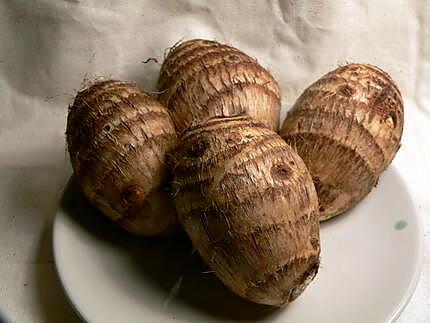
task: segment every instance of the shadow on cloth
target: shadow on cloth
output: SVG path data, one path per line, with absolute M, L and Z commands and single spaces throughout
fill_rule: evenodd
M 68 323 L 80 322 L 67 300 L 64 294 L 55 269 L 52 247 L 52 223 L 58 203 L 59 193 L 70 173 L 62 154 L 52 154 L 45 152 L 51 159 L 52 164 L 41 166 L 14 168 L 2 168 L 0 172 L 0 178 L 2 182 L 0 189 L 2 212 L 2 227 L 0 241 L 3 252 L 2 256 L 5 263 L 10 264 L 10 270 L 3 268 L 11 281 L 6 282 L 9 287 L 5 289 L 4 300 L 15 297 L 22 301 L 3 308 L 5 318 L 13 321 L 32 320 L 53 323 L 61 322 Z M 26 308 L 19 308 L 17 306 L 27 304 Z

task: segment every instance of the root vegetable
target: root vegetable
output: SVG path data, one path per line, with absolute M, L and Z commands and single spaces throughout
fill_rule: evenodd
M 144 236 L 167 233 L 173 230 L 176 222 L 176 211 L 168 193 L 163 188 L 168 172 L 165 162 L 167 153 L 176 145 L 177 139 L 173 124 L 166 109 L 157 100 L 130 83 L 118 81 L 105 81 L 93 85 L 79 92 L 69 110 L 66 135 L 68 148 L 75 177 L 85 196 L 107 216 L 117 224 L 132 233 Z
M 267 70 L 260 66 L 256 60 L 235 48 L 213 41 L 198 39 L 194 39 L 182 43 L 170 51 L 162 65 L 158 84 L 158 88 L 161 93 L 160 100 L 168 107 L 177 130 L 181 133 L 187 128 L 216 116 L 232 116 L 247 113 L 256 120 L 277 131 L 279 122 L 280 106 L 280 90 L 277 83 Z
M 313 177 L 320 202 L 320 220 L 328 219 L 346 211 L 366 196 L 376 184 L 380 174 L 391 162 L 400 146 L 403 126 L 403 104 L 400 91 L 390 76 L 380 69 L 371 65 L 351 64 L 339 68 L 327 74 L 305 90 L 288 114 L 280 132 L 281 136 L 297 151 L 304 161 Z
M 242 297 L 257 303 L 280 306 L 295 299 L 305 288 L 317 273 L 320 253 L 318 210 L 318 201 L 312 179 L 302 160 L 276 133 L 247 117 L 241 116 L 226 118 L 213 118 L 206 124 L 192 128 L 184 134 L 174 155 L 176 159 L 172 189 L 175 195 L 175 202 L 180 220 L 202 258 L 227 287 Z

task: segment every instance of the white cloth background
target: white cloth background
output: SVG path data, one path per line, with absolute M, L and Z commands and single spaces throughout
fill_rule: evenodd
M 335 0 L 200 1 L 194 0 L 167 1 L 147 0 L 0 0 L 0 286 L 0 309 L 11 322 L 78 322 L 67 302 L 56 275 L 51 248 L 51 230 L 58 194 L 71 172 L 65 147 L 64 133 L 67 107 L 84 78 L 107 76 L 133 81 L 148 91 L 154 88 L 159 66 L 155 63 L 142 64 L 147 57 L 162 59 L 164 50 L 179 40 L 195 37 L 207 37 L 231 44 L 258 58 L 262 65 L 270 69 L 282 87 L 284 114 L 305 87 L 324 73 L 345 62 L 366 62 L 376 64 L 389 72 L 398 82 L 405 96 L 406 122 L 402 147 L 393 164 L 402 173 L 425 225 L 426 239 L 425 261 L 422 276 L 415 294 L 399 321 L 424 323 L 430 321 L 430 194 L 427 188 L 430 178 L 430 4 L 428 0 Z

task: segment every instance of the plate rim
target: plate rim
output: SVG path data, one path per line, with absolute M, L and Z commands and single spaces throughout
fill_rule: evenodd
M 417 224 L 418 238 L 417 259 L 414 272 L 408 287 L 401 300 L 396 307 L 398 307 L 392 313 L 389 319 L 389 323 L 394 323 L 401 315 L 404 310 L 410 302 L 415 292 L 419 282 L 421 275 L 423 267 L 424 261 L 424 232 L 423 219 L 421 213 L 416 206 L 416 202 L 413 196 L 410 194 L 413 208 Z M 403 181 L 403 176 L 399 170 L 398 173 Z M 409 191 L 409 186 L 405 180 L 404 183 Z
M 57 196 L 57 206 L 55 210 L 55 215 L 54 222 L 52 226 L 52 246 L 54 258 L 55 271 L 60 281 L 62 290 L 65 297 L 72 308 L 75 314 L 84 322 L 90 323 L 89 318 L 84 315 L 83 311 L 79 310 L 79 306 L 72 298 L 64 279 L 64 274 L 60 268 L 58 261 L 59 257 L 58 242 L 58 230 L 59 222 L 58 218 L 60 217 L 59 213 L 66 189 L 73 179 L 73 172 L 68 178 Z

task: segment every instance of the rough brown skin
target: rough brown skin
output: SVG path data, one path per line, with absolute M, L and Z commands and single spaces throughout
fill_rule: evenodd
M 316 275 L 319 265 L 320 246 L 317 196 L 311 177 L 302 160 L 276 133 L 247 117 L 212 118 L 208 123 L 191 129 L 184 134 L 175 153 L 176 161 L 174 172 L 173 191 L 180 221 L 205 262 L 232 291 L 253 302 L 276 306 L 280 306 L 293 300 L 299 295 Z
M 403 127 L 403 103 L 400 91 L 389 75 L 375 66 L 359 64 L 349 64 L 330 72 L 306 89 L 290 111 L 279 133 L 298 153 L 304 160 L 314 180 L 320 203 L 320 220 L 326 220 L 346 211 L 366 196 L 377 183 L 379 175 L 391 162 L 400 146 Z
M 260 66 L 257 61 L 235 48 L 213 41 L 198 39 L 192 39 L 172 48 L 165 59 L 161 68 L 158 86 L 160 93 L 160 101 L 165 104 L 168 108 L 178 132 L 182 133 L 188 127 L 196 125 L 216 116 L 233 116 L 245 113 L 274 130 L 278 130 L 280 107 L 280 90 L 277 83 L 267 70 Z
M 76 179 L 86 197 L 106 215 L 117 224 L 131 233 L 143 236 L 166 234 L 174 229 L 176 222 L 176 213 L 168 192 L 163 187 L 167 179 L 169 171 L 166 165 L 166 156 L 177 143 L 177 138 L 174 126 L 165 107 L 150 95 L 139 90 L 135 85 L 125 82 L 111 80 L 97 83 L 79 92 L 69 110 L 66 133 L 68 149 Z

